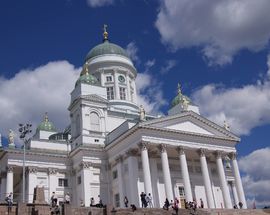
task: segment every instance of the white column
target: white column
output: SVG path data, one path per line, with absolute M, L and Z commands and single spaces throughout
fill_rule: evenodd
M 146 194 L 151 193 L 152 196 L 153 191 L 152 193 L 151 177 L 149 164 L 149 160 L 148 153 L 147 145 L 146 143 L 142 143 L 140 144 L 141 152 L 141 157 L 143 170 L 144 182 L 144 186 L 145 192 Z
M 136 149 L 132 149 L 127 152 L 128 158 L 127 157 L 128 165 L 128 169 L 129 187 L 129 192 L 127 195 L 130 204 L 134 204 L 138 206 L 140 205 L 139 199 L 138 184 L 138 180 L 139 176 L 138 171 L 138 160 L 136 156 L 137 155 L 137 151 Z
M 115 90 L 114 88 L 115 94 L 115 99 L 119 100 L 120 98 L 119 88 L 117 75 L 117 71 L 115 69 L 114 71 L 114 86 Z
M 27 178 L 27 182 L 28 186 L 27 187 L 27 191 L 26 202 L 31 203 L 33 203 L 34 194 L 34 190 L 37 185 L 37 168 L 35 167 L 28 167 L 27 170 L 28 175 Z
M 232 208 L 232 204 L 230 196 L 229 188 L 228 187 L 228 183 L 225 176 L 224 168 L 221 156 L 222 156 L 222 153 L 219 151 L 217 151 L 216 154 L 216 158 L 217 168 L 219 176 L 221 188 L 223 196 L 225 207 L 226 208 Z
M 48 199 L 49 197 L 48 201 L 50 204 L 51 200 L 51 197 L 53 192 L 55 192 L 57 195 L 56 191 L 56 187 L 58 182 L 57 179 L 56 174 L 57 176 L 57 169 L 51 168 L 49 168 L 48 171 L 48 184 L 49 190 Z
M 85 206 L 88 207 L 90 206 L 90 198 L 92 197 L 91 186 L 92 173 L 91 172 L 91 164 L 90 162 L 86 162 L 82 161 L 80 165 L 81 167 L 81 185 L 82 187 L 81 198 Z
M 243 203 L 243 208 L 246 209 L 247 207 L 247 205 L 245 196 L 240 175 L 237 161 L 236 156 L 235 152 L 234 154 L 233 152 L 231 155 L 232 162 L 232 166 L 235 179 L 236 188 L 239 200 L 239 201 Z
M 14 167 L 12 166 L 7 166 L 7 171 L 6 186 L 6 195 L 11 194 L 9 193 L 13 193 L 13 173 Z
M 238 207 L 239 200 L 236 188 L 235 183 L 235 181 L 231 181 L 230 183 L 232 190 L 234 201 L 234 205 L 237 205 Z
M 209 175 L 209 172 L 206 158 L 205 154 L 205 150 L 204 149 L 200 149 L 199 154 L 200 152 L 200 160 L 202 172 L 204 183 L 206 195 L 208 204 L 208 208 L 215 208 L 214 200 L 213 195 L 211 183 Z
M 164 205 L 160 205 L 159 196 L 158 186 L 159 184 L 159 176 L 157 166 L 157 162 L 156 158 L 150 158 L 150 163 L 151 175 L 151 179 L 153 194 L 152 193 L 153 202 L 152 200 L 153 206 L 154 207 L 158 208 L 162 206 Z M 163 199 L 162 200 L 163 202 Z
M 187 202 L 192 202 L 193 200 L 192 191 L 191 187 L 189 174 L 188 169 L 186 157 L 184 149 L 181 147 L 178 148 L 179 156 L 179 157 L 181 169 L 183 179 L 185 195 L 185 198 Z
M 125 190 L 125 186 L 123 178 L 122 164 L 123 158 L 121 155 L 116 159 L 117 165 L 116 164 L 117 172 L 118 189 L 120 201 L 120 207 L 123 208 L 124 208 L 124 202 Z
M 172 188 L 171 177 L 170 173 L 168 157 L 166 147 L 166 145 L 162 144 L 161 146 L 160 144 L 161 158 L 162 164 L 162 168 L 164 180 L 165 189 L 166 197 L 171 203 L 171 200 L 174 200 L 173 192 Z

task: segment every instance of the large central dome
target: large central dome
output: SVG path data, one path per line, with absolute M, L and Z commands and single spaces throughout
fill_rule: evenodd
M 103 43 L 96 46 L 90 50 L 86 57 L 86 61 L 93 58 L 97 56 L 109 54 L 114 54 L 123 56 L 129 58 L 125 50 L 119 46 L 113 43 L 111 43 L 107 40 L 103 40 L 105 41 Z

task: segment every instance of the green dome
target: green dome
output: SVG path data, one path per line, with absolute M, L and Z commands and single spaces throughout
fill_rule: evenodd
M 171 107 L 173 107 L 181 103 L 183 104 L 185 100 L 188 104 L 192 104 L 192 102 L 190 98 L 182 94 L 181 89 L 181 87 L 179 83 L 178 86 L 178 92 L 177 96 L 173 99 L 171 103 Z
M 44 118 L 43 122 L 41 122 L 41 123 L 37 128 L 37 130 L 42 131 L 56 132 L 57 131 L 55 127 L 52 122 L 51 123 L 48 119 L 47 113 Z
M 86 57 L 86 61 L 97 56 L 108 54 L 114 54 L 123 56 L 129 58 L 125 50 L 119 46 L 113 43 L 111 43 L 107 40 L 103 40 L 105 41 L 103 43 L 96 46 L 90 50 Z
M 98 83 L 98 81 L 96 77 L 92 75 L 87 72 L 87 73 L 81 75 L 76 82 L 75 86 L 76 86 L 80 83 L 83 83 L 91 85 L 93 84 L 94 85 Z
M 189 99 L 187 96 L 180 94 L 179 94 L 172 100 L 171 105 L 173 107 L 179 104 L 184 102 L 185 98 L 186 100 L 190 105 L 191 103 L 190 97 Z

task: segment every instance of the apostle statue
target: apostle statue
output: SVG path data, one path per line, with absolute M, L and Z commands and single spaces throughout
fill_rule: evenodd
M 183 97 L 182 106 L 183 111 L 187 111 L 188 110 L 189 102 L 185 97 Z
M 228 131 L 230 131 L 230 127 L 226 120 L 224 120 L 224 128 Z
M 14 139 L 15 135 L 12 129 L 9 129 L 8 140 L 8 142 L 10 146 L 14 146 L 15 144 L 14 143 Z
M 140 105 L 139 111 L 140 117 L 140 121 L 145 121 L 145 111 L 142 105 Z

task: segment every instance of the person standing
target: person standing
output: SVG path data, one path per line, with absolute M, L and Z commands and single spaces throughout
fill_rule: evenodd
M 70 196 L 68 191 L 65 196 L 65 204 L 70 204 Z
M 204 203 L 201 197 L 200 200 L 200 207 L 203 208 L 204 208 Z
M 8 213 L 11 212 L 12 207 L 13 203 L 12 192 L 5 198 L 6 203 L 7 201 L 8 207 Z
M 152 207 L 153 209 L 152 198 L 152 197 L 150 193 L 149 193 L 147 197 L 146 198 L 147 203 L 151 209 Z
M 125 196 L 124 198 L 124 202 L 126 209 L 128 207 L 128 203 L 129 203 L 127 196 Z
M 58 199 L 56 194 L 54 193 L 56 192 L 53 192 L 51 197 L 52 207 L 55 207 L 57 204 Z
M 177 215 L 178 213 L 179 205 L 179 201 L 176 197 L 173 204 L 173 208 L 175 211 Z

